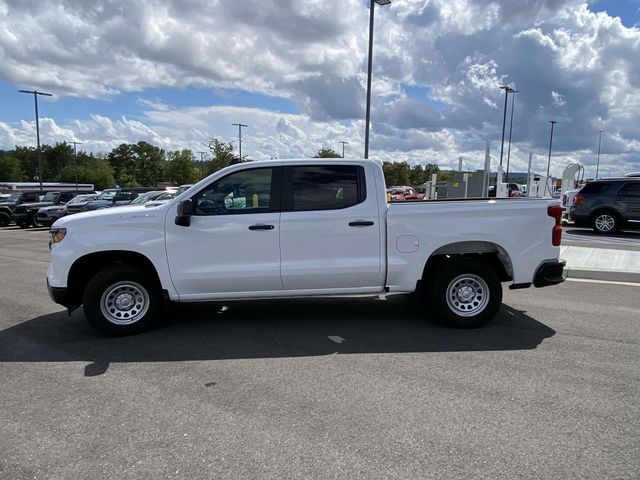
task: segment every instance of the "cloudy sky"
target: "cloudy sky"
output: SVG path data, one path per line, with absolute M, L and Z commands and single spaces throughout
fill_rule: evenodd
M 77 140 L 87 151 L 106 152 L 120 143 L 144 140 L 167 149 L 187 147 L 199 152 L 211 136 L 237 145 L 237 121 L 250 125 L 243 132 L 243 153 L 254 159 L 306 157 L 325 146 L 341 152 L 341 141 L 346 141 L 346 157 L 363 157 L 369 1 L 359 0 L 0 0 L 0 149 L 36 144 L 33 99 L 17 89 L 36 89 L 54 94 L 40 101 L 41 140 L 46 143 Z M 549 120 L 556 120 L 551 173 L 559 175 L 566 164 L 578 160 L 586 166 L 587 177 L 594 176 L 599 129 L 602 133 L 601 173 L 613 175 L 640 169 L 640 0 L 392 0 L 391 6 L 376 6 L 370 158 L 438 164 L 443 168 L 453 167 L 461 155 L 467 169 L 483 166 L 485 138 L 491 141 L 494 166 L 499 158 L 504 96 L 498 85 L 507 83 L 516 88 L 510 171 L 525 171 L 529 152 L 534 154 L 534 169 L 545 172 L 549 143 Z

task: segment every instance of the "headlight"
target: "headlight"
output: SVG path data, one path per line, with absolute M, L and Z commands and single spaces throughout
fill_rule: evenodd
M 54 244 L 56 244 L 62 241 L 65 237 L 67 232 L 66 228 L 55 228 L 57 229 L 52 229 L 50 230 L 51 236 L 50 246 Z

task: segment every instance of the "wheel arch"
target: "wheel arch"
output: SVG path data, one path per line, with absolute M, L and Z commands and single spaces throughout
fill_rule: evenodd
M 624 216 L 613 206 L 608 205 L 604 205 L 594 208 L 590 216 L 591 221 L 595 220 L 598 215 L 605 213 L 609 213 L 616 217 L 617 220 L 622 221 Z
M 513 279 L 513 264 L 509 255 L 505 249 L 496 243 L 485 241 L 464 241 L 444 245 L 433 251 L 425 263 L 421 279 L 428 279 L 430 274 L 437 271 L 447 263 L 453 262 L 462 257 L 467 258 L 474 258 L 490 266 L 496 273 L 501 282 L 509 281 Z
M 67 286 L 71 303 L 75 305 L 81 305 L 83 293 L 88 282 L 96 273 L 107 267 L 114 265 L 129 265 L 138 267 L 149 273 L 156 282 L 159 288 L 161 288 L 161 282 L 157 269 L 151 260 L 147 257 L 139 252 L 123 250 L 94 252 L 83 256 L 77 259 L 70 268 L 67 282 Z

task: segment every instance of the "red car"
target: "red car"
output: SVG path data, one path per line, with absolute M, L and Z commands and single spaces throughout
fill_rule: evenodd
M 416 193 L 413 187 L 403 186 L 392 186 L 387 189 L 387 193 L 389 197 L 390 201 L 422 200 L 423 200 L 425 195 L 421 193 Z

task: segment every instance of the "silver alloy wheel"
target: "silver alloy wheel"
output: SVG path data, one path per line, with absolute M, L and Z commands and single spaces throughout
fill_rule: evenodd
M 457 315 L 465 317 L 470 317 L 481 313 L 489 303 L 490 293 L 487 283 L 479 276 L 472 274 L 463 274 L 453 279 L 449 284 L 446 291 L 446 298 L 448 307 Z
M 107 288 L 101 297 L 100 306 L 101 311 L 104 317 L 110 322 L 117 325 L 129 325 L 134 323 L 141 319 L 146 313 L 149 307 L 149 296 L 145 288 L 136 282 L 128 281 L 123 281 L 114 284 Z
M 609 232 L 614 228 L 615 224 L 615 219 L 611 215 L 607 214 L 601 214 L 596 217 L 595 224 L 597 230 L 604 233 Z

